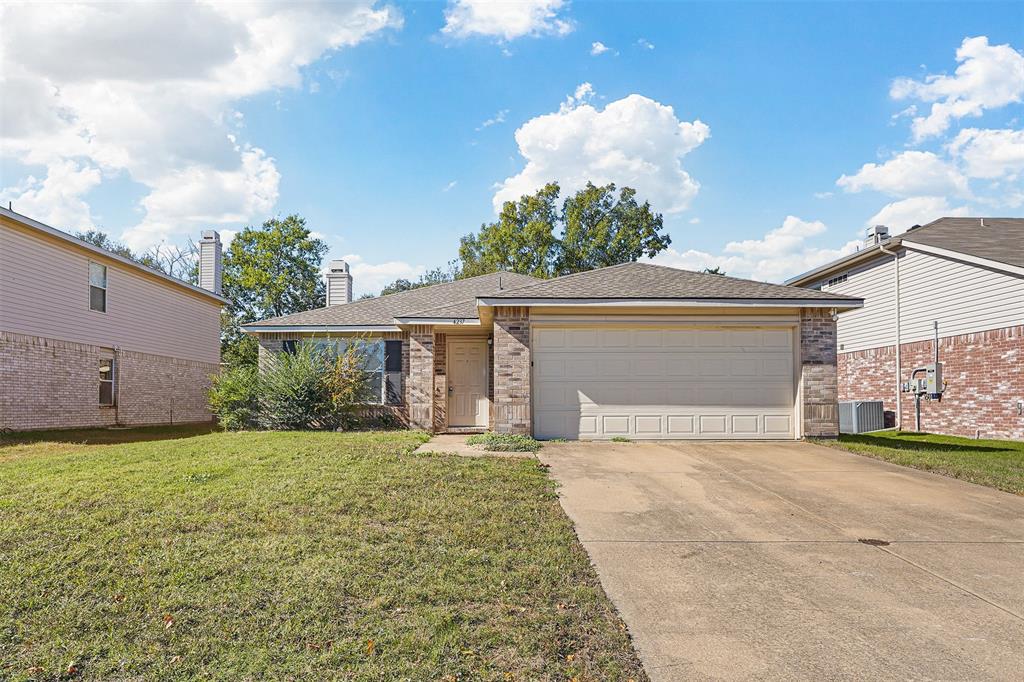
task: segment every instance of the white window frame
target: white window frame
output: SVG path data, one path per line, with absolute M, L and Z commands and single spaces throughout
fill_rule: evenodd
M 107 266 L 101 263 L 94 261 L 89 261 L 89 309 L 94 312 L 107 313 L 107 299 L 109 271 Z M 103 291 L 103 306 L 102 310 L 93 307 L 92 292 L 94 288 Z M 93 267 L 102 268 L 103 274 L 103 285 L 93 284 Z
M 367 405 L 382 406 L 390 405 L 387 401 L 387 377 L 385 352 L 386 354 L 386 339 L 373 339 L 369 340 L 360 340 L 366 345 L 379 345 L 380 364 L 378 368 L 365 370 L 368 374 L 380 376 L 380 390 L 375 401 L 363 403 Z M 330 338 L 328 339 L 312 339 L 316 345 L 332 350 L 336 354 L 342 353 L 350 341 L 361 341 L 358 339 Z
M 105 408 L 117 407 L 118 397 L 118 383 L 117 379 L 118 375 L 117 359 L 113 356 L 104 356 L 100 358 L 100 363 L 109 362 L 110 366 L 110 378 L 105 380 L 100 372 L 99 386 L 100 390 L 104 384 L 110 383 L 110 389 L 111 403 L 106 403 L 102 402 L 102 391 L 98 399 L 98 406 Z

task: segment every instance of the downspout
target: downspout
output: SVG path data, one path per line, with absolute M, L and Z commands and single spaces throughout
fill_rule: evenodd
M 894 282 L 895 304 L 895 374 L 896 408 L 896 421 L 895 426 L 897 430 L 902 430 L 902 401 L 901 348 L 901 310 L 899 252 L 887 251 L 884 245 L 880 245 L 880 252 L 894 257 Z

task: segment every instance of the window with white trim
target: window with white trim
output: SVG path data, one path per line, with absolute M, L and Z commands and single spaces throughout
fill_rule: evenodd
M 89 262 L 90 309 L 99 312 L 106 312 L 107 284 L 107 270 L 106 266 L 93 262 Z
M 99 406 L 114 406 L 116 403 L 116 372 L 115 359 L 112 357 L 100 358 L 99 367 Z
M 361 341 L 355 341 L 364 345 L 366 358 L 364 369 L 370 376 L 370 391 L 374 397 L 368 404 L 391 405 L 402 404 L 402 341 L 396 340 Z M 347 339 L 317 339 L 313 341 L 317 347 L 328 349 L 332 354 L 338 355 L 344 352 L 353 340 Z

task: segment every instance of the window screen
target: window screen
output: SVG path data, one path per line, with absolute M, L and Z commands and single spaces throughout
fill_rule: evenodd
M 90 310 L 101 312 L 106 312 L 107 276 L 107 267 L 100 264 L 89 262 L 89 269 L 90 299 Z
M 99 405 L 104 406 L 113 406 L 115 403 L 115 362 L 113 358 L 102 358 L 99 363 Z

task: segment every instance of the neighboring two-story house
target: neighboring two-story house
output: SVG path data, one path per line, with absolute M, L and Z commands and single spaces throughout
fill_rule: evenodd
M 200 422 L 213 419 L 206 398 L 211 376 L 220 370 L 220 310 L 225 301 L 220 295 L 220 241 L 216 232 L 206 232 L 200 244 L 201 286 L 195 286 L 93 245 L 7 209 L 0 209 L 0 430 L 21 430 Z
M 911 371 L 932 361 L 934 350 L 934 323 L 938 322 L 939 354 L 946 389 L 940 401 L 923 401 L 921 430 L 962 436 L 1024 439 L 1024 219 L 988 218 L 943 218 L 892 237 L 884 226 L 870 228 L 863 249 L 786 282 L 825 292 L 863 297 L 865 306 L 842 313 L 837 322 L 839 400 L 883 400 L 889 424 L 915 429 L 914 396 L 900 391 L 900 385 L 910 379 Z

